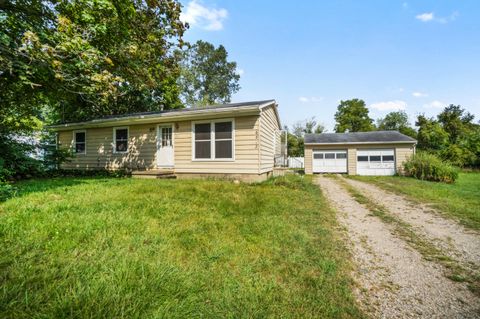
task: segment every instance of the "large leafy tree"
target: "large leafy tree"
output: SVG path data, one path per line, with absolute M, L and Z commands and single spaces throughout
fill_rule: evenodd
M 408 116 L 405 111 L 398 111 L 394 112 L 390 112 L 383 118 L 377 120 L 377 128 L 380 130 L 393 130 L 398 131 L 404 134 L 415 138 L 417 134 L 415 130 L 410 125 Z
M 174 51 L 183 45 L 182 36 L 186 26 L 179 20 L 181 5 L 175 0 L 132 1 L 128 0 L 44 0 L 21 0 L 8 2 L 0 7 L 1 35 L 0 88 L 3 102 L 17 115 L 27 113 L 36 117 L 46 104 L 54 110 L 53 115 L 66 121 L 89 119 L 93 117 L 131 112 L 180 107 L 179 90 L 176 82 L 180 71 Z
M 41 128 L 42 120 L 57 121 L 69 121 L 86 120 L 98 116 L 181 107 L 177 82 L 180 71 L 175 51 L 183 46 L 182 37 L 186 27 L 180 20 L 181 4 L 176 0 L 5 0 L 0 2 L 0 142 L 0 178 L 32 170 L 31 159 L 26 155 L 33 149 L 18 138 Z
M 418 116 L 416 124 L 418 127 L 418 148 L 426 150 L 438 154 L 441 158 L 461 167 L 468 166 L 472 167 L 480 165 L 480 125 L 473 123 L 474 117 L 460 106 L 452 105 L 448 105 L 436 118 L 427 118 L 423 115 Z
M 439 122 L 447 133 L 449 134 L 449 138 L 451 143 L 457 143 L 461 137 L 471 131 L 474 125 L 473 120 L 475 116 L 468 112 L 459 105 L 449 104 L 437 117 Z
M 360 99 L 352 99 L 350 100 L 340 101 L 340 103 L 335 114 L 336 125 L 335 126 L 335 130 L 337 133 L 352 132 L 367 131 L 371 131 L 375 129 L 373 124 L 373 120 L 369 116 L 369 111 L 364 101 Z
M 182 69 L 179 81 L 184 102 L 188 105 L 207 105 L 230 102 L 232 94 L 236 93 L 240 89 L 239 82 L 240 76 L 236 69 L 237 65 L 236 62 L 228 61 L 228 54 L 223 45 L 216 47 L 210 43 L 200 40 L 181 53 L 182 59 L 181 65 Z

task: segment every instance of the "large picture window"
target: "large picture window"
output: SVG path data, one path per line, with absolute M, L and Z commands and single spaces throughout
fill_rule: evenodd
M 74 150 L 76 154 L 86 154 L 86 132 L 84 131 L 75 131 L 74 134 Z
M 126 153 L 128 149 L 128 128 L 115 128 L 114 131 L 114 152 L 117 153 Z
M 233 159 L 234 146 L 233 145 L 233 121 L 213 121 L 215 122 L 201 123 L 194 123 L 194 159 L 205 160 L 229 160 Z

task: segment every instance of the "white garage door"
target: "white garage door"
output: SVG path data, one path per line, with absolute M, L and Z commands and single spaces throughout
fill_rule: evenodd
M 371 149 L 369 150 L 357 150 L 357 175 L 371 175 L 375 176 L 388 175 L 395 175 L 395 157 L 393 149 Z
M 313 173 L 347 173 L 347 150 L 313 150 Z

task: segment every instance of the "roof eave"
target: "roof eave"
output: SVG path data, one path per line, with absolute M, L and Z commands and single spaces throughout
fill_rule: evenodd
M 45 128 L 55 131 L 60 131 L 83 128 L 107 127 L 121 125 L 144 124 L 186 120 L 199 119 L 205 117 L 232 116 L 258 115 L 262 106 L 248 106 L 232 108 L 227 107 L 223 108 L 197 110 L 185 112 L 185 111 L 172 112 L 148 115 L 137 115 L 133 116 L 103 119 L 74 123 L 69 123 L 49 126 Z M 265 106 L 275 102 L 264 103 Z
M 366 142 L 332 142 L 330 143 L 326 142 L 322 142 L 318 143 L 316 142 L 304 143 L 304 145 L 319 145 L 323 146 L 334 145 L 348 145 L 369 144 L 417 144 L 416 140 L 412 141 L 386 141 Z

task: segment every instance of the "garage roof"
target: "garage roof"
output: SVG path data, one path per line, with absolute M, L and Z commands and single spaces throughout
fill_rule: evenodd
M 397 131 L 373 131 L 369 132 L 336 133 L 308 134 L 305 135 L 305 144 L 364 144 L 399 143 L 408 143 L 412 144 L 416 143 L 416 140 Z

